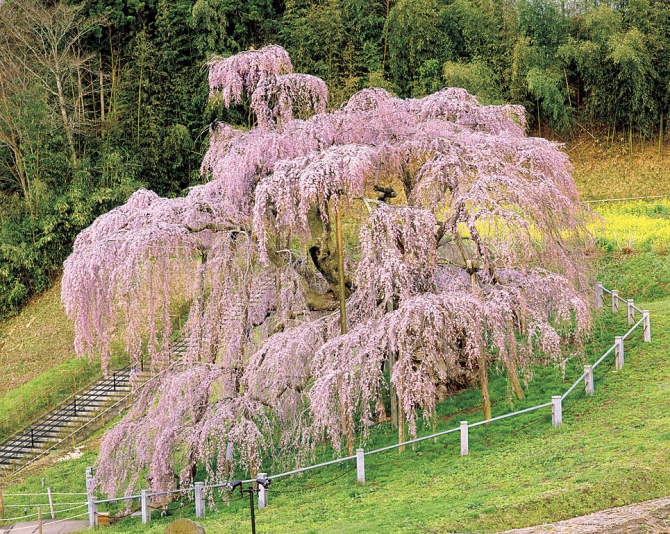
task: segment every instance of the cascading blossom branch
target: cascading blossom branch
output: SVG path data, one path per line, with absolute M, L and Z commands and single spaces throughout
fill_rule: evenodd
M 141 485 L 159 492 L 192 482 L 196 467 L 203 463 L 211 483 L 256 473 L 268 458 L 297 465 L 316 444 L 328 438 L 337 450 L 365 440 L 370 424 L 387 419 L 390 397 L 397 398 L 400 434 L 417 432 L 418 412 L 430 420 L 437 402 L 468 386 L 481 385 L 484 413 L 490 413 L 487 382 L 490 369 L 506 370 L 517 395 L 521 395 L 532 364 L 564 362 L 567 342 L 573 354 L 589 331 L 591 320 L 585 254 L 589 214 L 579 201 L 567 156 L 553 142 L 525 136 L 524 109 L 516 106 L 484 106 L 462 89 L 448 88 L 420 99 L 399 99 L 382 89 L 364 89 L 335 111 L 326 112 L 327 89 L 319 78 L 293 73 L 289 55 L 277 45 L 210 62 L 210 90 L 228 105 L 249 105 L 257 125 L 247 130 L 215 124 L 201 170 L 209 179 L 182 198 L 164 199 L 143 189 L 82 232 L 65 264 L 62 298 L 76 329 L 76 351 L 81 356 L 101 356 L 107 369 L 112 341 L 121 337 L 135 362 L 146 355 L 161 375 L 141 394 L 120 425 L 104 438 L 99 461 L 98 482 L 107 494 L 134 492 Z M 170 367 L 169 346 L 175 322 L 188 309 L 180 334 L 189 342 L 185 360 Z M 335 216 L 344 220 L 344 274 L 339 271 Z M 346 334 L 341 334 L 339 294 L 346 298 Z

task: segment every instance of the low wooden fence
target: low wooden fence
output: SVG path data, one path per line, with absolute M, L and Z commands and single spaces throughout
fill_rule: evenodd
M 78 518 L 82 518 L 88 515 L 87 509 L 88 505 L 87 493 L 69 493 L 53 492 L 47 487 L 44 493 L 21 493 L 13 494 L 0 492 L 0 532 L 3 524 L 10 524 L 32 520 L 37 520 L 40 524 L 43 518 L 52 520 L 65 521 Z M 12 527 L 11 533 L 22 529 Z M 35 527 L 25 527 L 33 531 Z
M 594 364 L 584 366 L 584 370 L 580 377 L 561 395 L 552 396 L 550 401 L 545 403 L 473 423 L 461 421 L 459 426 L 450 429 L 369 451 L 359 448 L 354 455 L 269 476 L 265 473 L 260 473 L 257 479 L 235 481 L 236 485 L 243 484 L 253 484 L 263 479 L 273 480 L 327 466 L 355 460 L 358 483 L 365 483 L 365 457 L 430 439 L 434 439 L 456 432 L 460 432 L 460 455 L 469 454 L 469 429 L 531 412 L 551 408 L 552 426 L 559 427 L 563 420 L 563 401 L 581 385 L 587 395 L 594 395 L 595 391 L 594 370 L 613 354 L 617 370 L 624 367 L 625 342 L 638 328 L 642 327 L 644 342 L 651 342 L 650 316 L 648 311 L 635 306 L 633 299 L 622 299 L 616 290 L 609 290 L 603 287 L 602 283 L 597 283 L 595 289 L 595 305 L 599 310 L 605 306 L 605 295 L 611 296 L 611 311 L 615 314 L 619 312 L 621 305 L 625 305 L 629 330 L 621 336 L 616 336 L 613 345 L 606 350 Z M 142 489 L 140 494 L 110 499 L 96 500 L 90 491 L 88 498 L 88 511 L 90 526 L 97 525 L 98 505 L 140 500 L 142 523 L 150 522 L 152 508 L 149 502 L 152 498 L 174 494 L 185 496 L 193 493 L 197 518 L 204 517 L 206 512 L 205 499 L 206 490 L 223 489 L 233 489 L 232 482 L 209 485 L 197 481 L 193 487 L 154 493 Z M 267 489 L 259 484 L 259 508 L 266 507 L 268 500 Z M 92 480 L 92 468 L 87 468 L 87 487 L 90 488 Z

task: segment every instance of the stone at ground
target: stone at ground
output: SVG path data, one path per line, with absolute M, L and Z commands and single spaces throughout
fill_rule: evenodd
M 175 521 L 169 524 L 164 531 L 164 534 L 205 534 L 205 530 L 202 526 L 195 522 L 189 519 L 184 518 Z
M 87 529 L 89 526 L 89 520 L 71 520 L 45 519 L 43 522 L 42 534 L 69 534 Z M 38 521 L 29 521 L 0 526 L 0 534 L 38 534 L 39 530 Z
M 639 533 L 652 534 L 670 534 L 670 496 L 640 503 L 605 510 L 591 514 L 554 523 L 525 528 L 510 530 L 500 534 L 635 534 Z

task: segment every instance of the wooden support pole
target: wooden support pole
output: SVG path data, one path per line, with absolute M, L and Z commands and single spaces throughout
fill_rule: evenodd
M 50 488 L 47 488 L 47 492 L 49 504 L 50 507 L 51 519 L 55 519 L 55 514 L 53 500 L 51 490 Z
M 405 412 L 403 408 L 399 404 L 398 415 L 398 442 L 402 444 L 405 440 Z M 405 452 L 405 445 L 400 445 L 398 448 L 398 454 Z
M 461 456 L 469 455 L 469 440 L 468 421 L 460 421 L 460 452 Z
M 97 506 L 95 502 L 93 497 L 92 490 L 88 488 L 87 497 L 88 505 L 89 527 L 92 528 L 96 527 L 98 524 L 97 510 Z M 87 482 L 88 484 L 88 477 Z
M 623 369 L 624 363 L 624 341 L 622 336 L 615 336 L 615 358 L 616 370 L 620 370 Z
M 555 427 L 559 427 L 562 423 L 562 400 L 561 396 L 552 396 L 552 425 Z
M 346 306 L 345 291 L 344 263 L 343 250 L 343 240 L 341 216 L 341 209 L 338 205 L 335 209 L 336 215 L 336 236 L 338 260 L 338 276 L 340 311 L 340 319 L 341 335 L 347 334 Z M 344 403 L 340 400 L 340 409 L 342 432 L 347 438 L 348 455 L 353 455 L 353 432 L 349 421 L 346 416 Z M 340 387 L 337 391 L 341 391 Z
M 390 382 L 390 389 L 389 393 L 390 397 L 391 417 L 391 425 L 394 430 L 398 428 L 398 398 L 396 389 L 392 382 Z M 388 362 L 389 378 L 391 379 L 396 360 L 396 355 L 395 351 L 390 351 Z M 386 305 L 387 313 L 393 312 L 394 307 L 393 302 L 389 301 Z
M 225 474 L 228 475 L 230 474 L 232 469 L 233 453 L 233 442 L 228 441 L 226 449 L 225 466 Z
M 643 310 L 643 315 L 644 319 L 643 326 L 644 338 L 644 342 L 651 342 L 651 341 L 650 318 L 648 310 Z
M 265 508 L 268 504 L 268 493 L 267 489 L 263 485 L 259 485 L 258 502 L 258 508 L 261 509 Z M 260 473 L 259 478 L 263 479 L 267 479 L 267 473 Z
M 357 481 L 360 485 L 365 483 L 365 468 L 364 449 L 358 448 L 356 451 L 356 461 L 357 477 Z
M 627 315 L 628 325 L 630 326 L 634 324 L 634 299 L 627 299 L 626 304 L 627 302 Z
M 595 304 L 597 309 L 598 309 L 602 308 L 604 304 L 603 293 L 603 286 L 602 282 L 597 282 L 595 288 Z
M 0 489 L 0 519 L 5 519 L 4 502 L 3 500 L 2 489 Z
M 151 510 L 149 505 L 149 501 L 148 494 L 147 490 L 141 490 L 140 494 L 141 504 L 141 511 L 142 523 L 145 524 L 151 521 Z
M 196 518 L 205 518 L 205 513 L 204 488 L 204 482 L 196 482 L 194 486 L 195 500 L 195 512 Z
M 613 314 L 617 314 L 619 309 L 619 301 L 618 292 L 617 290 L 613 290 L 611 296 L 612 299 L 611 303 L 612 311 Z
M 340 318 L 341 334 L 347 334 L 346 317 L 346 311 L 344 270 L 343 247 L 343 241 L 341 217 L 341 211 L 339 205 L 336 209 L 336 235 L 338 259 L 339 290 L 340 310 Z
M 40 506 L 38 506 L 38 530 L 39 534 L 43 534 L 43 530 L 42 511 L 42 507 Z
M 585 390 L 586 394 L 590 395 L 594 395 L 594 378 L 593 369 L 591 365 L 585 365 L 584 370 L 586 374 L 585 379 Z

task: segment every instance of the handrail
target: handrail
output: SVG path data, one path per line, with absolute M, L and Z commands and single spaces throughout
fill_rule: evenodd
M 137 390 L 131 392 L 109 407 L 63 438 L 47 449 L 40 452 L 37 456 L 33 457 L 30 461 L 15 471 L 14 474 L 19 473 L 34 462 L 55 450 L 64 442 L 66 442 L 76 434 L 107 413 L 117 407 L 145 387 L 151 382 L 177 365 L 180 361 L 178 360 L 171 363 L 168 367 L 161 371 L 141 385 Z
M 90 386 L 101 379 L 106 380 L 101 374 L 95 374 L 91 380 L 87 382 L 64 399 L 56 403 L 37 416 L 30 420 L 17 431 L 9 435 L 0 442 L 0 445 L 12 439 L 23 431 L 42 419 L 46 413 L 53 411 L 54 406 L 59 406 L 67 403 L 77 395 L 90 388 Z M 27 403 L 24 403 L 22 408 L 25 412 L 26 407 L 31 406 L 44 397 L 44 393 L 48 394 L 55 392 L 58 388 L 53 388 L 42 393 L 41 397 L 36 397 Z M 117 372 L 122 371 L 132 366 L 130 364 L 114 371 Z M 11 419 L 6 418 L 0 421 L 0 429 L 3 424 Z M 71 373 L 72 377 L 79 373 Z M 14 411 L 20 411 L 18 408 Z
M 99 382 L 103 383 L 110 379 L 107 377 L 103 377 L 102 380 L 98 377 L 89 382 L 58 404 L 56 409 L 48 410 L 46 414 L 53 412 L 57 415 L 71 411 L 64 408 L 73 401 L 76 403 L 77 396 L 81 396 L 84 392 L 89 391 L 94 383 Z M 23 426 L 18 430 L 0 442 L 0 447 L 22 436 L 33 427 L 38 426 L 40 421 L 44 419 L 46 413 L 43 413 L 36 417 L 27 424 Z M 130 369 L 133 365 L 129 364 L 114 371 L 114 374 Z M 76 417 L 76 405 L 75 403 L 74 414 Z M 38 434 L 40 437 L 44 435 L 44 433 Z

